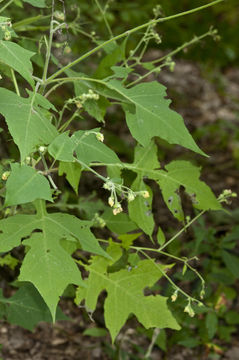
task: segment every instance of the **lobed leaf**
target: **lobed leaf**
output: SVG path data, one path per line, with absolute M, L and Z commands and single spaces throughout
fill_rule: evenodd
M 108 84 L 109 88 L 116 91 L 126 99 L 132 106 L 125 105 L 124 108 L 126 115 L 127 124 L 132 135 L 141 145 L 146 146 L 149 144 L 151 139 L 155 136 L 157 136 L 165 140 L 171 144 L 178 144 L 202 155 L 206 155 L 196 144 L 185 126 L 182 117 L 174 111 L 169 108 L 170 100 L 165 99 L 166 93 L 166 88 L 158 82 L 143 83 L 135 86 L 129 89 L 124 88 L 120 81 L 112 80 L 106 83 Z
M 144 296 L 143 291 L 145 287 L 153 286 L 162 276 L 163 266 L 159 265 L 155 266 L 154 260 L 143 260 L 138 262 L 137 266 L 130 271 L 125 269 L 111 273 L 107 273 L 107 267 L 108 263 L 106 259 L 95 257 L 91 265 L 86 267 L 90 274 L 87 280 L 87 286 L 85 289 L 79 288 L 77 294 L 77 302 L 81 301 L 85 298 L 85 305 L 88 310 L 94 311 L 99 294 L 105 289 L 107 292 L 107 297 L 105 301 L 104 308 L 105 320 L 106 326 L 109 330 L 113 341 L 131 313 L 135 315 L 145 328 L 153 327 L 178 329 L 180 328 L 176 321 L 167 307 L 167 298 L 160 295 L 154 296 Z M 111 246 L 109 254 L 114 256 L 111 252 L 115 248 Z M 118 252 L 114 260 L 118 260 L 120 255 Z
M 45 111 L 43 112 L 40 107 L 34 104 L 34 97 L 23 98 L 8 90 L 0 87 L 0 113 L 4 116 L 13 139 L 20 151 L 22 162 L 30 153 L 34 151 L 36 146 L 49 144 L 58 134 L 56 129 L 45 115 Z

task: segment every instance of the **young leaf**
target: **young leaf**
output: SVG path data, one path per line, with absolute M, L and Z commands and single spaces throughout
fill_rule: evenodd
M 77 194 L 78 194 L 78 188 L 81 175 L 81 167 L 78 163 L 74 162 L 66 162 L 60 161 L 58 171 L 59 176 L 61 176 L 65 173 L 66 174 L 66 178 L 69 183 Z
M 32 77 L 32 70 L 33 72 L 32 64 L 30 60 L 30 59 L 34 54 L 34 53 L 30 51 L 23 48 L 17 44 L 9 41 L 0 40 L 0 62 L 6 65 L 11 67 L 24 77 L 33 88 L 34 84 L 34 81 Z
M 87 309 L 94 311 L 96 306 L 97 299 L 100 293 L 105 289 L 108 295 L 105 301 L 104 308 L 105 323 L 110 332 L 113 343 L 115 338 L 127 319 L 130 313 L 134 314 L 142 324 L 146 328 L 154 327 L 178 329 L 180 328 L 176 321 L 168 309 L 166 304 L 167 298 L 159 295 L 153 296 L 144 296 L 143 291 L 145 287 L 153 286 L 161 277 L 162 273 L 152 260 L 143 260 L 138 263 L 137 266 L 130 271 L 123 269 L 113 273 L 107 273 L 108 260 L 102 258 L 94 257 L 90 266 L 86 267 L 90 274 L 87 280 L 87 289 L 79 288 L 77 294 L 77 300 L 80 301 L 85 298 L 85 305 Z M 161 268 L 163 271 L 163 266 L 159 265 Z M 111 251 L 108 252 L 111 256 Z
M 96 77 L 94 78 L 103 79 L 113 74 L 113 72 L 111 69 L 112 66 L 121 61 L 125 59 L 125 51 L 126 41 L 128 40 L 124 40 L 120 45 L 116 45 L 113 51 L 107 54 L 100 63 L 94 75 Z
M 80 130 L 74 133 L 74 134 L 71 138 L 75 145 L 75 151 L 78 159 L 88 165 L 93 161 L 97 162 L 98 161 L 103 163 L 110 164 L 121 163 L 118 157 L 113 150 L 112 150 L 103 143 L 97 139 L 95 134 L 91 132 L 94 131 L 98 133 L 99 129 L 92 129 L 94 130 L 84 131 Z
M 120 82 L 115 80 L 112 80 L 106 83 L 110 89 L 117 91 L 121 95 L 131 104 L 130 108 L 127 104 L 124 108 L 126 113 L 126 121 L 132 135 L 138 142 L 144 146 L 147 146 L 153 137 L 157 136 L 165 140 L 171 144 L 178 144 L 202 155 L 206 155 L 196 144 L 184 124 L 182 117 L 174 111 L 169 108 L 170 100 L 165 99 L 166 93 L 166 88 L 157 82 L 143 83 L 135 86 L 129 89 L 124 88 Z
M 49 310 L 44 301 L 34 286 L 30 283 L 26 283 L 20 287 L 20 288 L 14 295 L 9 298 L 4 298 L 0 289 L 0 304 L 7 304 L 5 316 L 8 322 L 22 327 L 28 330 L 33 330 L 38 324 L 38 323 L 43 321 L 48 322 L 52 322 L 52 318 Z M 62 312 L 59 307 L 57 308 L 56 315 L 56 320 L 66 320 L 68 319 Z
M 48 145 L 58 134 L 56 129 L 42 111 L 40 107 L 34 105 L 34 97 L 28 98 L 23 98 L 6 89 L 0 88 L 0 112 L 5 118 L 10 132 L 14 141 L 19 148 L 22 162 L 35 148 L 38 145 Z
M 7 181 L 6 186 L 6 193 L 5 206 L 9 206 L 27 203 L 27 202 L 31 202 L 37 199 L 44 199 L 52 202 L 52 196 L 50 186 L 48 180 L 44 176 L 40 174 L 33 168 L 29 166 L 25 165 L 21 165 L 17 163 L 13 163 L 11 166 L 11 173 Z

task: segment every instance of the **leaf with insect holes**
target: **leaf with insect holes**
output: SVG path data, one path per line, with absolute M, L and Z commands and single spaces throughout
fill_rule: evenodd
M 93 132 L 99 132 L 99 128 L 86 131 L 80 130 L 75 132 L 71 138 L 75 145 L 75 151 L 78 159 L 88 165 L 92 162 L 100 162 L 104 163 L 109 164 L 121 163 L 116 153 L 96 138 L 96 134 Z
M 192 164 L 188 161 L 179 160 L 177 161 L 173 161 L 164 167 L 167 170 L 160 170 L 154 171 L 149 174 L 149 178 L 156 180 L 161 189 L 164 200 L 170 210 L 176 218 L 183 221 L 183 213 L 179 192 L 180 185 L 184 187 L 186 192 L 190 197 L 194 207 L 201 210 L 221 210 L 221 205 L 209 187 L 204 182 L 199 179 L 200 175 L 200 168 Z
M 35 150 L 36 146 L 43 145 L 48 145 L 58 134 L 56 129 L 45 115 L 46 110 L 41 111 L 41 107 L 34 104 L 34 97 L 32 96 L 28 98 L 23 98 L 6 89 L 0 88 L 0 113 L 4 116 L 13 139 L 20 151 L 22 163 L 28 155 Z M 37 103 L 39 102 L 39 98 L 36 99 Z
M 52 194 L 48 180 L 44 176 L 40 174 L 33 168 L 29 166 L 25 165 L 21 165 L 17 163 L 13 163 L 11 166 L 11 172 L 6 184 L 6 193 L 5 206 L 10 206 L 22 204 L 26 203 L 31 202 L 37 199 L 44 199 L 52 202 Z
M 9 41 L 0 40 L 0 63 L 2 63 L 8 66 L 9 66 L 16 71 L 24 78 L 25 78 L 32 87 L 34 86 L 34 81 L 32 77 L 33 68 L 30 59 L 35 53 L 32 52 L 23 48 L 17 44 L 13 42 Z
M 76 302 L 79 304 L 84 298 L 86 308 L 89 312 L 95 310 L 98 297 L 104 289 L 107 293 L 107 297 L 104 304 L 104 314 L 106 327 L 109 329 L 111 336 L 113 342 L 122 327 L 131 313 L 135 315 L 141 324 L 146 328 L 154 327 L 165 328 L 180 329 L 180 328 L 167 306 L 167 298 L 160 295 L 153 295 L 145 296 L 143 292 L 145 288 L 153 286 L 162 276 L 165 266 L 157 264 L 152 260 L 143 260 L 137 263 L 137 266 L 129 271 L 129 269 L 122 269 L 112 273 L 108 273 L 107 269 L 110 264 L 108 260 L 101 257 L 94 257 L 90 265 L 85 267 L 89 273 L 89 277 L 85 281 L 87 286 L 84 288 L 79 287 L 77 291 Z M 115 248 L 119 245 L 112 245 L 108 248 L 108 252 L 115 262 L 123 255 L 117 250 L 115 257 Z
M 2 290 L 0 290 L 0 304 L 5 304 L 5 311 L 4 316 L 9 323 L 17 325 L 31 331 L 37 326 L 39 322 L 52 322 L 52 318 L 49 310 L 44 301 L 34 286 L 30 283 L 24 283 L 17 291 L 13 296 L 6 298 L 2 295 Z M 68 318 L 64 315 L 58 306 L 56 313 L 56 320 L 68 320 Z
M 166 88 L 158 82 L 143 83 L 135 86 L 129 89 L 125 88 L 120 81 L 112 80 L 106 83 L 109 88 L 116 91 L 125 98 L 130 105 L 124 105 L 123 107 L 125 111 L 127 124 L 132 135 L 141 145 L 146 146 L 148 145 L 153 137 L 157 136 L 165 140 L 171 144 L 178 144 L 193 151 L 202 155 L 206 155 L 196 144 L 185 126 L 182 117 L 176 112 L 169 108 L 170 100 L 166 99 Z

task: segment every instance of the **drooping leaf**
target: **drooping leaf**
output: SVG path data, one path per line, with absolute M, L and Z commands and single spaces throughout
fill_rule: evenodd
M 109 330 L 113 341 L 131 313 L 135 315 L 145 328 L 153 327 L 178 329 L 180 328 L 176 321 L 167 307 L 167 298 L 160 295 L 154 296 L 144 296 L 143 292 L 144 288 L 152 286 L 161 278 L 163 267 L 162 265 L 155 266 L 154 262 L 150 260 L 143 260 L 138 262 L 137 266 L 130 271 L 123 269 L 119 271 L 111 273 L 107 273 L 108 260 L 95 256 L 90 266 L 86 267 L 89 272 L 89 276 L 87 280 L 87 288 L 78 288 L 76 301 L 80 302 L 85 298 L 85 305 L 88 310 L 94 311 L 96 306 L 98 296 L 105 289 L 108 295 L 105 301 L 104 308 L 104 313 L 106 326 Z M 109 248 L 109 254 L 114 257 Z M 120 254 L 117 254 L 116 260 L 118 260 Z M 114 251 L 114 246 L 110 246 Z M 161 272 L 158 267 L 161 266 Z
M 159 166 L 158 162 L 157 153 L 157 147 L 152 140 L 149 145 L 144 148 L 140 145 L 136 146 L 133 166 L 137 169 L 136 171 L 138 174 L 131 187 L 132 191 L 138 192 L 141 191 L 148 191 L 149 195 L 149 198 L 145 198 L 141 195 L 137 195 L 135 199 L 128 204 L 128 209 L 131 220 L 135 222 L 147 235 L 151 236 L 154 228 L 154 219 L 152 213 L 152 196 L 153 196 L 151 188 L 144 183 L 144 177 L 148 175 L 147 170 L 155 169 Z
M 32 70 L 33 72 L 32 64 L 30 60 L 30 59 L 34 54 L 34 53 L 30 51 L 23 48 L 17 44 L 10 41 L 8 41 L 0 40 L 0 62 L 6 65 L 11 67 L 15 70 L 26 79 L 31 86 L 34 86 L 34 81 L 32 77 Z
M 56 137 L 50 145 L 49 144 L 48 151 L 52 157 L 56 160 L 60 160 L 66 162 L 73 162 L 74 160 L 73 153 L 75 146 L 72 140 L 68 137 L 68 132 L 64 132 Z
M 93 161 L 97 162 L 101 162 L 106 164 L 110 164 L 121 163 L 116 153 L 96 138 L 96 134 L 92 133 L 93 130 L 97 132 L 100 130 L 98 129 L 94 129 L 89 131 L 82 131 L 82 130 L 75 132 L 71 138 L 74 142 L 75 146 L 75 151 L 78 159 L 88 165 Z
M 25 165 L 21 165 L 17 163 L 13 163 L 11 166 L 11 173 L 7 181 L 6 186 L 6 193 L 5 206 L 9 206 L 27 203 L 27 202 L 31 202 L 37 199 L 44 199 L 52 202 L 52 196 L 50 186 L 48 180 L 44 176 L 40 174 L 33 168 L 29 166 Z
M 78 188 L 81 175 L 81 167 L 78 163 L 74 162 L 66 162 L 60 161 L 58 171 L 58 173 L 61 177 L 61 175 L 66 174 L 66 178 L 69 183 L 77 194 L 78 194 Z
M 26 283 L 20 287 L 20 288 L 14 295 L 9 298 L 4 298 L 0 289 L 0 303 L 9 305 L 5 307 L 5 316 L 8 322 L 20 326 L 24 328 L 32 331 L 39 322 L 52 322 L 52 318 L 49 310 L 44 301 L 34 286 L 30 283 Z M 59 307 L 57 308 L 56 315 L 56 320 L 66 320 L 68 319 L 62 312 Z
M 165 99 L 166 93 L 166 88 L 157 82 L 143 83 L 135 86 L 129 89 L 124 88 L 120 81 L 112 80 L 107 83 L 109 87 L 125 97 L 125 98 L 132 106 L 125 105 L 126 118 L 127 124 L 133 137 L 141 144 L 144 146 L 148 145 L 153 137 L 157 136 L 165 140 L 171 144 L 178 144 L 198 153 L 202 155 L 205 155 L 196 144 L 184 124 L 182 117 L 174 111 L 169 108 L 170 100 Z
M 154 219 L 152 213 L 152 191 L 149 186 L 145 185 L 145 184 L 140 174 L 133 183 L 131 187 L 132 191 L 148 191 L 149 195 L 149 198 L 145 198 L 139 194 L 133 201 L 131 201 L 128 205 L 129 216 L 131 220 L 137 224 L 139 228 L 143 230 L 147 235 L 151 236 L 154 228 Z
M 40 107 L 34 105 L 34 98 L 23 98 L 6 89 L 0 88 L 0 112 L 5 118 L 10 132 L 14 141 L 19 148 L 22 162 L 35 148 L 38 145 L 48 145 L 58 134 L 57 130 L 51 123 L 49 119 L 45 116 Z

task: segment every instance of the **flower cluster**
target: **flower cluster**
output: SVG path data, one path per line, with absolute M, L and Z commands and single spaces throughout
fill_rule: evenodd
M 111 193 L 110 197 L 108 199 L 108 203 L 113 209 L 113 214 L 116 215 L 121 212 L 123 211 L 122 207 L 118 199 L 116 191 L 117 190 L 126 198 L 128 202 L 134 201 L 136 197 L 137 196 L 141 196 L 145 198 L 149 198 L 150 196 L 149 192 L 147 190 L 137 191 L 133 191 L 125 186 L 121 184 L 117 184 L 108 178 L 106 182 L 104 183 L 103 188 L 110 191 Z

